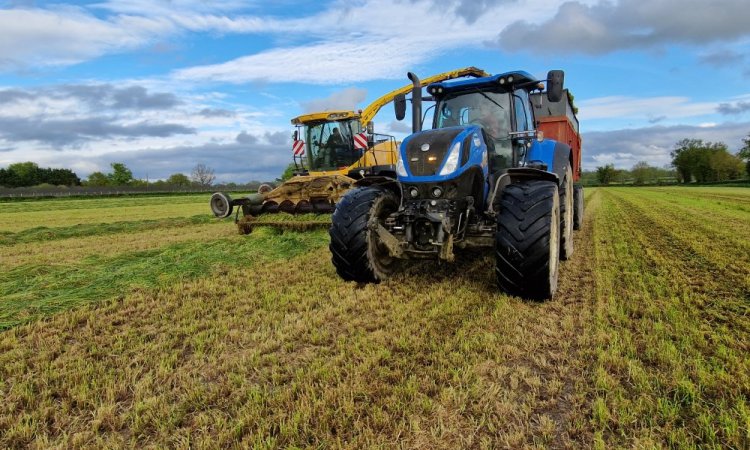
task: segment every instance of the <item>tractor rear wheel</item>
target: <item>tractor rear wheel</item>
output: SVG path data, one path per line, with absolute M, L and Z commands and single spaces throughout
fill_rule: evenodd
M 573 228 L 575 230 L 580 230 L 583 222 L 584 204 L 584 198 L 583 187 L 580 185 L 574 185 L 574 205 Z
M 501 196 L 495 241 L 496 266 L 495 270 L 498 286 L 506 293 L 526 298 L 539 300 L 552 298 L 557 286 L 560 244 L 560 203 L 557 182 L 542 180 L 528 180 L 507 186 Z
M 573 240 L 574 212 L 574 190 L 572 169 L 570 165 L 567 165 L 565 175 L 559 189 L 560 203 L 560 260 L 567 260 L 573 255 Z
M 389 191 L 371 187 L 351 189 L 339 202 L 332 217 L 332 224 L 329 230 L 332 261 L 339 275 L 347 281 L 368 282 L 377 282 L 386 278 L 397 270 L 399 263 L 398 259 L 391 257 L 387 247 L 381 243 L 374 228 L 378 221 L 382 223 L 386 217 L 398 209 L 399 203 L 395 195 Z

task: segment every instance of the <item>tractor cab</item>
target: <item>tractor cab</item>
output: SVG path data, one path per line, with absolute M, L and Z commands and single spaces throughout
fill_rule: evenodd
M 490 170 L 494 172 L 521 165 L 527 155 L 527 150 L 531 142 L 535 137 L 533 111 L 530 102 L 530 91 L 544 88 L 539 82 L 526 72 L 511 72 L 493 76 L 469 80 L 436 83 L 429 86 L 427 90 L 437 102 L 433 123 L 435 129 L 457 126 L 478 125 L 482 128 L 484 141 L 488 147 Z

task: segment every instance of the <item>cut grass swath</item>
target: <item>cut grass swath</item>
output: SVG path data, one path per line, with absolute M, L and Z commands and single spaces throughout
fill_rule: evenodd
M 200 214 L 191 217 L 163 219 L 159 220 L 119 221 L 111 223 L 93 223 L 62 227 L 51 227 L 43 226 L 24 229 L 15 233 L 7 232 L 0 235 L 0 246 L 24 243 L 29 243 L 109 234 L 132 233 L 148 230 L 153 230 L 199 224 L 207 224 L 218 220 L 206 214 Z M 224 222 L 230 223 L 226 219 Z
M 93 301 L 99 301 L 123 295 L 129 290 L 135 288 L 148 289 L 171 284 L 182 280 L 211 275 L 223 267 L 242 266 L 248 267 L 290 257 L 307 252 L 312 248 L 325 245 L 326 240 L 323 232 L 302 234 L 294 233 L 278 234 L 260 229 L 252 237 L 216 240 L 207 242 L 192 242 L 177 244 L 153 250 L 123 254 L 115 257 L 92 256 L 66 267 L 43 265 L 21 265 L 0 274 L 0 290 L 3 294 L 0 304 L 0 329 L 11 327 L 24 322 Z

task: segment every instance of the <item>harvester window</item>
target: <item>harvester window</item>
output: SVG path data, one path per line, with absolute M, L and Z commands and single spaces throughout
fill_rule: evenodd
M 349 121 L 341 122 L 324 122 L 314 125 L 308 126 L 307 133 L 307 141 L 309 143 L 311 170 L 318 171 L 337 170 L 343 167 L 347 167 L 353 164 L 359 157 L 354 150 L 352 132 Z

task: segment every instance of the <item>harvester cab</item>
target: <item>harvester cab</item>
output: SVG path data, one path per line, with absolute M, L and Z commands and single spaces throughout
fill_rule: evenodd
M 577 204 L 573 201 L 574 161 L 580 161 L 580 145 L 576 148 L 538 133 L 536 115 L 531 96 L 544 90 L 544 83 L 525 72 L 516 71 L 481 78 L 439 82 L 428 85 L 427 91 L 436 103 L 432 129 L 421 131 L 421 112 L 422 86 L 417 75 L 408 74 L 413 83 L 412 101 L 413 133 L 401 142 L 396 168 L 397 180 L 351 190 L 342 198 L 333 216 L 330 230 L 332 261 L 343 279 L 365 282 L 377 282 L 399 270 L 404 259 L 427 259 L 453 261 L 455 248 L 494 248 L 497 285 L 505 292 L 530 298 L 551 298 L 557 287 L 558 259 L 567 259 L 572 253 L 572 233 Z M 545 101 L 551 106 L 563 101 L 563 71 L 549 71 Z M 567 122 L 559 128 L 572 127 L 567 116 L 549 119 Z
M 293 136 L 294 161 L 297 175 L 314 174 L 318 176 L 345 175 L 355 180 L 370 175 L 395 176 L 395 168 L 397 144 L 393 136 L 375 133 L 373 121 L 362 123 L 362 111 L 332 111 L 304 115 L 292 119 L 292 124 L 296 126 Z

